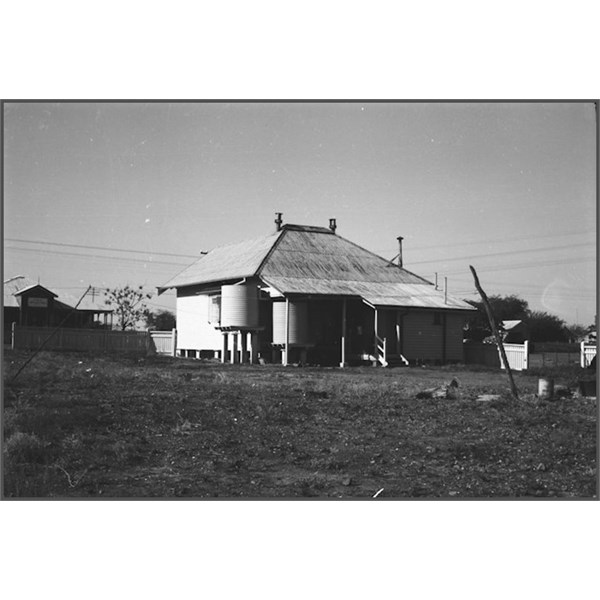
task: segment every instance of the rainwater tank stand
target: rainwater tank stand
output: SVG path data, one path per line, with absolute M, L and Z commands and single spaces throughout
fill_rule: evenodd
M 226 363 L 228 359 L 231 364 L 256 364 L 258 361 L 258 334 L 265 327 L 249 328 L 219 327 L 223 335 L 223 341 L 221 357 L 221 362 Z M 229 338 L 231 338 L 231 349 L 229 352 Z
M 307 355 L 308 349 L 314 347 L 314 344 L 289 344 L 290 354 L 293 349 L 300 349 L 300 363 L 306 364 L 307 360 Z M 286 344 L 271 343 L 272 349 L 281 351 L 281 365 L 287 366 L 290 362 L 290 358 L 286 350 Z

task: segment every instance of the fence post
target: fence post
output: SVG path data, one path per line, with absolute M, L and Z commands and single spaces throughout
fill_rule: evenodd
M 580 364 L 581 368 L 585 368 L 585 351 L 584 346 L 585 348 L 585 343 L 583 340 L 580 344 Z
M 16 322 L 12 322 L 11 329 L 11 349 L 14 350 L 15 348 L 15 342 L 16 326 Z
M 528 340 L 524 340 L 524 349 L 523 366 L 523 370 L 528 370 L 529 362 L 529 344 Z
M 176 357 L 177 334 L 177 332 L 176 328 L 172 328 L 172 357 Z

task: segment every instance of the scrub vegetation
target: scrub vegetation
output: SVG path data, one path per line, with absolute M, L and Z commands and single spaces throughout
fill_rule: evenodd
M 536 398 L 538 374 L 514 374 L 521 400 L 511 400 L 504 372 L 460 366 L 429 368 L 302 368 L 274 366 L 223 365 L 217 362 L 159 357 L 90 356 L 86 354 L 41 352 L 13 383 L 9 381 L 29 355 L 25 352 L 6 350 L 4 357 L 4 392 L 3 497 L 318 498 L 433 498 L 592 498 L 597 492 L 596 399 L 569 394 L 553 401 Z M 584 371 L 565 366 L 555 373 L 557 383 L 573 390 Z M 445 385 L 454 378 L 458 384 L 450 397 L 422 397 L 421 391 Z M 497 396 L 484 402 L 479 399 L 483 394 Z

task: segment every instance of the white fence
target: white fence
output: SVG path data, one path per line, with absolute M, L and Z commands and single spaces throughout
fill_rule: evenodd
M 28 349 L 35 350 L 41 347 L 47 350 L 58 350 L 102 352 L 148 352 L 148 332 L 130 331 L 114 331 L 102 329 L 84 329 L 66 328 L 56 329 L 40 327 L 30 327 L 20 326 L 13 323 L 12 328 L 12 339 L 11 344 L 13 349 Z
M 587 368 L 590 364 L 592 360 L 596 355 L 597 349 L 596 345 L 588 345 L 581 341 L 580 360 L 580 364 L 582 368 Z
M 503 344 L 510 369 L 518 371 L 527 370 L 529 363 L 529 345 L 527 340 L 522 344 Z M 500 358 L 501 369 L 505 369 L 504 364 L 501 357 Z M 498 349 L 499 355 L 501 351 Z
M 13 322 L 11 330 L 11 345 L 13 349 L 29 349 L 34 350 L 42 347 L 48 350 L 57 350 L 111 352 L 148 352 L 162 355 L 175 356 L 176 342 L 176 330 L 168 331 L 114 331 L 102 329 L 85 329 L 63 328 L 57 329 L 37 327 L 22 327 Z
M 176 328 L 171 331 L 150 331 L 150 336 L 157 354 L 161 355 L 176 356 Z

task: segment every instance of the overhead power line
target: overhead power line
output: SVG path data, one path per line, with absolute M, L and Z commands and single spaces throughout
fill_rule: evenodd
M 108 247 L 84 245 L 33 240 L 28 240 L 12 238 L 5 238 L 5 241 L 11 242 L 28 243 L 65 247 L 118 252 L 132 253 L 148 255 L 156 255 L 186 258 L 198 258 L 201 254 L 205 254 L 207 252 L 201 251 L 195 255 L 190 255 L 162 252 L 149 252 L 141 250 L 127 249 Z
M 479 241 L 457 242 L 446 244 L 438 245 L 418 246 L 410 247 L 410 249 L 419 250 L 438 248 L 442 248 L 473 245 L 480 245 L 494 243 L 501 243 L 511 241 L 522 241 L 536 239 L 568 237 L 575 235 L 584 235 L 597 232 L 593 229 L 589 230 L 579 231 L 575 231 L 567 233 L 555 233 L 523 237 L 524 236 L 506 237 L 491 239 L 484 239 Z
M 187 266 L 188 263 L 163 261 L 147 260 L 129 257 L 107 256 L 95 254 L 83 253 L 65 252 L 57 250 L 53 250 L 30 248 L 24 248 L 16 246 L 6 246 L 6 249 L 29 252 L 44 253 L 49 253 L 58 255 L 69 256 L 84 258 L 95 258 L 116 261 L 125 261 L 149 264 L 171 265 L 180 266 Z
M 491 272 L 513 270 L 527 268 L 534 268 L 564 264 L 579 263 L 596 261 L 596 257 L 576 257 L 569 259 L 565 259 L 542 261 L 530 261 L 522 263 L 505 264 L 501 266 L 481 267 L 481 271 L 485 274 Z M 449 275 L 464 274 L 464 269 L 445 272 L 445 275 Z
M 411 252 L 432 249 L 443 249 L 452 247 L 456 247 L 497 244 L 501 243 L 519 241 L 527 241 L 537 239 L 551 238 L 555 239 L 573 236 L 582 236 L 596 233 L 595 229 L 539 235 L 530 235 L 526 237 L 520 236 L 496 238 L 488 239 L 488 238 L 477 241 L 460 241 L 440 244 L 440 243 L 423 246 L 419 245 L 413 245 L 409 244 L 405 247 Z M 389 245 L 386 249 L 372 250 L 386 255 L 391 254 Z
M 458 257 L 444 258 L 432 260 L 411 262 L 410 265 L 418 265 L 439 262 L 447 262 L 461 260 L 472 260 L 482 258 L 517 255 L 528 253 L 567 250 L 582 247 L 587 247 L 591 248 L 593 244 L 587 243 L 579 243 L 560 246 L 549 246 L 538 248 L 524 249 L 474 255 L 467 255 Z

